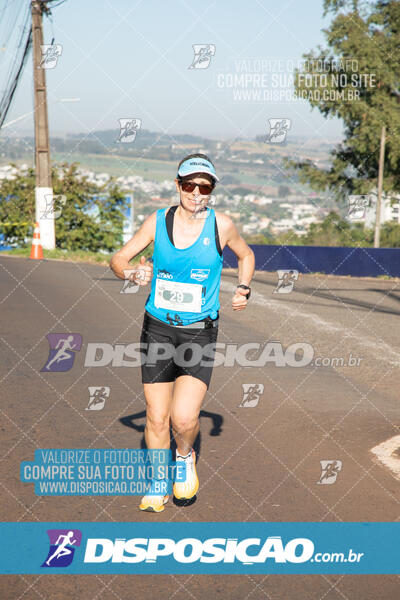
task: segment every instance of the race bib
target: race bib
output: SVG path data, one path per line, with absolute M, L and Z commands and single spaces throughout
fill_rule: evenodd
M 202 301 L 202 285 L 198 284 L 176 282 L 157 278 L 155 290 L 155 307 L 184 312 L 201 312 Z

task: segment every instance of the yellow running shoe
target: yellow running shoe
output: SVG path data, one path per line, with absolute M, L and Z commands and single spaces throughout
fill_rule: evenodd
M 192 449 L 190 454 L 186 457 L 180 456 L 177 452 L 176 459 L 177 462 L 183 461 L 186 465 L 186 479 L 182 482 L 175 482 L 173 488 L 174 496 L 180 500 L 187 500 L 193 498 L 199 489 L 199 481 L 196 469 L 196 455 L 194 450 Z
M 155 492 L 155 482 L 153 479 L 150 490 L 151 492 L 143 497 L 139 506 L 139 509 L 143 511 L 154 512 L 161 512 L 165 509 L 164 505 L 169 501 L 169 495 L 157 494 Z M 155 493 L 150 493 L 153 491 Z

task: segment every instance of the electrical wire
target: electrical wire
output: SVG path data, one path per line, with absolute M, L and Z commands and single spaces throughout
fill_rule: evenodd
M 0 70 L 0 76 L 4 83 L 1 87 L 0 98 L 0 130 L 5 120 L 21 77 L 32 42 L 31 5 L 31 0 L 8 0 L 2 10 L 0 22 L 0 47 L 8 51 L 3 54 L 0 50 L 0 65 L 9 62 L 7 75 L 3 78 Z M 42 6 L 43 14 L 51 16 L 50 8 L 54 8 L 63 4 L 67 0 L 38 0 Z M 20 36 L 16 45 L 10 41 L 16 38 L 18 30 L 20 30 Z M 5 30 L 1 27 L 7 22 Z M 3 18 L 6 13 L 6 19 Z
M 4 78 L 3 92 L 0 99 L 0 129 L 3 124 L 8 112 L 24 67 L 31 43 L 30 5 L 25 4 L 25 14 L 22 12 L 22 19 L 20 25 L 21 32 L 16 45 L 13 45 L 14 52 L 8 51 L 9 65 L 7 76 Z M 9 41 L 11 35 L 15 34 L 14 26 L 11 32 L 7 32 Z M 15 23 L 12 14 L 7 23 Z M 17 14 L 21 19 L 21 12 Z M 9 2 L 7 6 L 11 6 Z

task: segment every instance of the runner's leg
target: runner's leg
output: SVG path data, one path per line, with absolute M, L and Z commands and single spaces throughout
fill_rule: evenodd
M 199 416 L 201 405 L 204 399 L 207 389 L 206 384 L 198 378 L 186 375 L 182 375 L 176 379 L 171 410 L 171 418 L 174 435 L 177 446 L 177 454 L 176 458 L 177 462 L 184 461 L 186 474 L 185 481 L 181 482 L 175 481 L 173 489 L 175 498 L 182 500 L 193 498 L 197 493 L 199 486 L 199 481 L 196 469 L 196 454 L 192 447 L 199 431 Z
M 173 397 L 172 393 L 174 382 L 160 382 L 156 383 L 143 383 L 146 402 L 146 415 L 145 438 L 146 444 L 148 449 L 170 449 L 170 434 L 169 430 L 170 422 L 170 410 Z
M 199 414 L 207 389 L 206 384 L 198 378 L 188 375 L 182 375 L 176 379 L 171 407 L 171 421 L 178 452 L 181 455 L 187 455 L 190 451 L 197 436 L 199 431 Z
M 145 438 L 146 444 L 148 449 L 170 449 L 170 410 L 172 399 L 172 394 L 174 382 L 159 382 L 155 383 L 143 383 L 146 402 L 146 415 Z M 168 501 L 169 495 L 162 496 L 151 491 L 143 497 L 139 506 L 140 510 L 156 512 L 160 512 L 164 510 L 164 504 Z

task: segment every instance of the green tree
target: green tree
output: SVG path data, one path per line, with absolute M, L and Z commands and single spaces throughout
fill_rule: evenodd
M 66 201 L 62 209 L 60 217 L 55 220 L 56 242 L 57 248 L 69 250 L 103 251 L 112 252 L 122 244 L 124 210 L 127 205 L 127 200 L 113 180 L 101 187 L 89 182 L 87 178 L 78 174 L 78 165 L 74 163 L 69 165 L 65 163 L 52 169 L 53 194 L 65 196 Z M 18 172 L 14 179 L 0 181 L 0 231 L 6 242 L 25 247 L 30 243 L 35 217 L 35 171 L 29 168 L 26 172 Z
M 295 73 L 295 86 L 297 94 L 303 94 L 313 108 L 317 108 L 326 118 L 337 117 L 343 121 L 345 128 L 344 140 L 332 150 L 332 161 L 329 169 L 321 169 L 311 161 L 290 161 L 286 163 L 298 171 L 300 180 L 318 190 L 329 189 L 338 201 L 343 201 L 345 194 L 364 194 L 372 190 L 377 184 L 380 138 L 382 125 L 386 125 L 387 137 L 385 156 L 384 191 L 390 193 L 400 190 L 400 2 L 396 0 L 377 0 L 370 2 L 361 2 L 357 0 L 324 0 L 325 15 L 330 11 L 335 16 L 328 29 L 324 30 L 328 48 L 316 50 L 304 55 L 305 67 Z M 357 92 L 360 96 L 351 100 L 349 92 Z
M 0 181 L 0 235 L 2 235 L 4 242 L 26 246 L 26 237 L 32 237 L 34 214 L 34 203 L 35 175 L 33 169 L 28 169 L 27 171 L 19 172 L 15 179 L 4 179 Z
M 303 237 L 305 245 L 336 246 L 362 246 L 369 245 L 368 241 L 365 236 L 362 226 L 351 224 L 340 216 L 337 212 L 331 211 L 322 223 L 312 223 L 309 228 L 306 235 Z
M 381 231 L 381 247 L 397 248 L 400 247 L 400 224 L 387 222 L 382 226 Z

